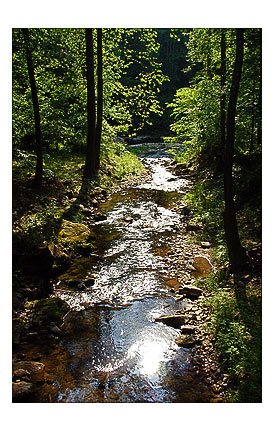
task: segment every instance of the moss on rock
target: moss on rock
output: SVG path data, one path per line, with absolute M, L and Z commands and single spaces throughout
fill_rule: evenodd
M 62 323 L 63 319 L 65 315 L 70 309 L 69 305 L 61 299 L 57 297 L 48 298 L 42 299 L 36 302 L 32 323 L 33 327 L 42 328 L 49 325 L 50 322 Z

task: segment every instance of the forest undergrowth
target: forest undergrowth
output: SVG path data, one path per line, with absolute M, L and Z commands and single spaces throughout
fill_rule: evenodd
M 230 375 L 230 385 L 226 395 L 226 400 L 230 402 L 261 402 L 262 331 L 261 326 L 262 304 L 261 269 L 261 191 L 257 185 L 251 193 L 252 186 L 251 181 L 252 177 L 255 185 L 259 183 L 260 178 L 252 175 L 252 162 L 250 168 L 243 169 L 240 163 L 235 170 L 235 181 L 237 185 L 239 198 L 236 202 L 237 216 L 241 241 L 249 257 L 250 265 L 248 270 L 236 275 L 230 272 L 229 262 L 223 226 L 223 175 L 216 176 L 209 170 L 195 169 L 200 173 L 197 177 L 197 181 L 191 192 L 185 196 L 185 202 L 192 211 L 191 223 L 202 224 L 203 229 L 193 234 L 193 242 L 209 241 L 213 245 L 214 259 L 214 269 L 208 278 L 196 280 L 196 285 L 211 294 L 204 299 L 204 305 L 208 307 L 211 318 L 207 328 L 212 337 L 219 361 L 224 373 Z M 260 169 L 257 174 L 260 177 Z

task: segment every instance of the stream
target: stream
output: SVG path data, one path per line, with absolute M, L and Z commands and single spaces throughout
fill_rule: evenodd
M 62 335 L 54 345 L 33 344 L 28 348 L 30 357 L 40 356 L 40 361 L 45 364 L 48 375 L 47 382 L 41 386 L 35 402 L 95 402 L 99 403 L 122 402 L 153 402 L 157 403 L 186 402 L 210 402 L 211 393 L 199 368 L 193 364 L 190 349 L 179 347 L 174 341 L 181 331 L 154 320 L 164 314 L 171 314 L 185 307 L 185 300 L 177 301 L 168 291 L 175 281 L 169 274 L 169 264 L 166 258 L 171 239 L 175 238 L 180 227 L 180 216 L 175 210 L 176 204 L 183 196 L 188 186 L 188 179 L 175 177 L 170 166 L 171 159 L 166 152 L 156 147 L 142 159 L 145 166 L 152 173 L 151 180 L 135 187 L 130 186 L 114 194 L 98 208 L 108 218 L 95 224 L 93 231 L 97 255 L 82 259 L 83 272 L 95 276 L 95 284 L 83 291 L 65 288 L 60 281 L 55 284 L 54 293 L 70 305 L 72 311 L 68 314 L 62 327 Z

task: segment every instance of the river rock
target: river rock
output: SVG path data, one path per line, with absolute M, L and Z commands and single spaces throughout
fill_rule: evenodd
M 196 328 L 195 326 L 191 325 L 185 325 L 180 327 L 182 333 L 185 334 L 190 334 L 194 333 L 194 332 Z
M 44 371 L 45 367 L 43 363 L 31 361 L 21 361 L 13 363 L 13 374 L 18 370 L 22 370 L 19 372 L 23 373 L 24 372 L 28 375 L 29 375 L 32 382 L 33 383 L 37 383 L 44 382 L 45 378 Z
M 105 221 L 107 218 L 107 216 L 103 214 L 99 213 L 97 214 L 95 214 L 94 217 L 94 221 L 98 222 L 99 221 Z
M 124 216 L 121 220 L 124 222 L 128 223 L 132 223 L 134 221 L 133 217 L 129 216 Z
M 61 330 L 54 322 L 51 322 L 49 328 L 52 333 L 56 335 L 60 335 L 62 331 Z
M 88 227 L 83 224 L 79 223 L 75 223 L 64 219 L 63 221 L 62 219 L 61 227 L 58 236 L 58 240 L 60 243 L 65 242 L 85 241 L 86 240 L 90 237 L 91 233 Z
M 203 293 L 203 290 L 194 286 L 184 286 L 180 289 L 182 289 L 183 293 L 187 295 L 188 296 L 192 296 L 197 298 L 198 297 Z
M 196 225 L 188 224 L 186 226 L 186 232 L 196 231 L 200 230 L 200 226 Z
M 174 171 L 176 175 L 181 175 L 188 174 L 190 172 L 186 165 L 183 163 L 179 163 L 175 166 Z
M 84 208 L 83 207 L 82 212 L 85 216 L 91 216 L 92 214 L 92 210 L 88 208 Z
M 180 210 L 180 214 L 186 216 L 188 216 L 191 212 L 191 211 L 188 207 L 184 206 L 185 207 L 181 207 Z
M 21 335 L 24 327 L 24 323 L 23 319 L 18 318 L 14 318 L 12 321 L 12 343 L 15 345 L 19 345 L 20 343 Z
M 35 386 L 31 383 L 23 381 L 19 381 L 21 382 L 13 382 L 12 385 L 12 397 L 13 401 L 22 401 L 32 396 L 35 392 Z
M 201 246 L 204 248 L 209 248 L 211 246 L 210 242 L 201 242 Z
M 49 326 L 52 321 L 58 324 L 62 323 L 63 319 L 70 309 L 69 305 L 61 299 L 57 297 L 48 298 L 42 299 L 37 302 L 35 306 L 34 313 L 32 319 L 32 329 L 38 330 L 43 329 L 48 326 Z
M 13 376 L 13 381 L 22 380 L 29 381 L 31 376 L 29 372 L 26 370 L 20 368 L 15 370 L 14 369 Z
M 169 315 L 161 316 L 155 319 L 156 322 L 160 322 L 178 329 L 185 323 L 185 319 L 182 314 L 176 315 L 176 314 L 174 315 Z
M 203 277 L 207 276 L 212 269 L 212 265 L 207 257 L 201 256 L 195 256 L 193 260 L 193 265 L 195 268 L 197 277 L 198 276 Z
M 175 339 L 175 343 L 179 346 L 181 347 L 190 348 L 194 346 L 196 341 L 191 335 L 180 335 Z

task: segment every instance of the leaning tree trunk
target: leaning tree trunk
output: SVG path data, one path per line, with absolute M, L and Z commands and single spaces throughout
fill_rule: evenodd
M 97 80 L 98 78 L 97 85 L 97 112 L 96 135 L 96 169 L 99 169 L 100 165 L 100 149 L 102 129 L 103 105 L 103 85 L 102 62 L 102 29 L 98 27 L 97 32 Z
M 85 33 L 86 47 L 86 61 L 87 97 L 87 137 L 86 158 L 84 170 L 84 177 L 89 178 L 94 177 L 96 170 L 96 160 L 95 137 L 95 125 L 96 121 L 95 98 L 94 66 L 93 39 L 93 29 L 86 29 Z
M 35 185 L 40 186 L 42 185 L 43 165 L 42 139 L 42 134 L 41 129 L 39 107 L 38 98 L 32 58 L 32 55 L 30 47 L 29 35 L 28 28 L 22 29 L 25 42 L 26 55 L 27 61 L 27 65 L 29 77 L 31 88 L 32 99 L 34 112 L 35 128 L 36 144 L 36 168 L 34 182 Z
M 225 202 L 224 221 L 224 225 L 226 240 L 229 256 L 231 266 L 234 272 L 237 272 L 245 266 L 247 262 L 247 257 L 245 251 L 240 242 L 237 223 L 234 203 L 232 171 L 234 149 L 235 131 L 235 118 L 237 101 L 243 61 L 244 39 L 244 29 L 236 29 L 236 55 L 229 100 L 227 116 L 227 136 L 225 150 L 224 179 L 224 198 Z

